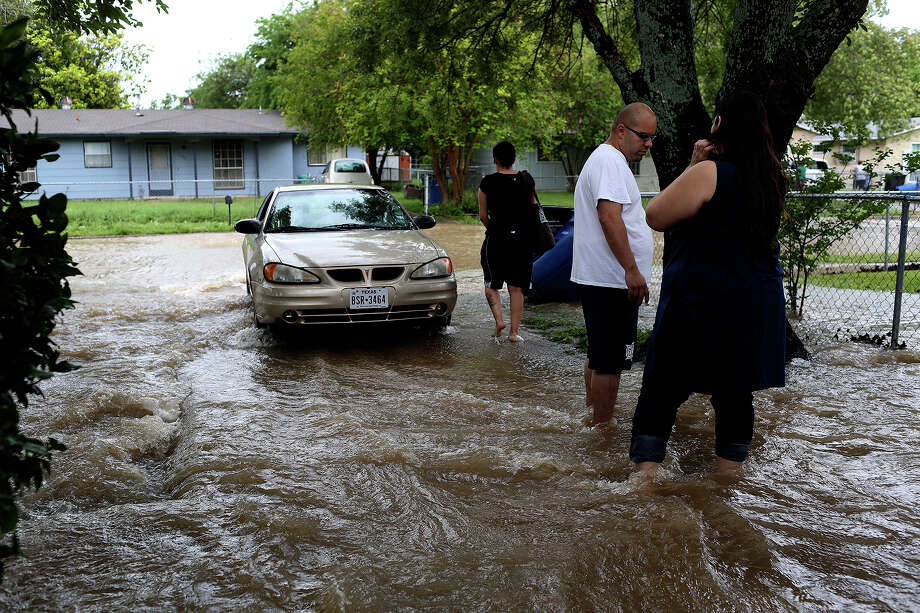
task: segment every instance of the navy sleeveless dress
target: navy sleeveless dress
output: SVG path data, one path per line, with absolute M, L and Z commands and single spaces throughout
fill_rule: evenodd
M 655 325 L 648 346 L 643 385 L 672 386 L 691 392 L 710 394 L 718 392 L 741 393 L 785 385 L 785 305 L 782 284 L 783 272 L 776 252 L 759 247 L 750 241 L 743 212 L 744 193 L 735 182 L 735 164 L 717 160 L 717 187 L 712 199 L 703 205 L 698 213 L 675 228 L 674 245 L 664 269 Z

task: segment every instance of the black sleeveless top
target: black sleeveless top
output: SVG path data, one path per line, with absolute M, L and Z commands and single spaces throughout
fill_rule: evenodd
M 782 283 L 783 272 L 776 251 L 757 246 L 750 238 L 744 207 L 745 192 L 736 182 L 735 164 L 717 160 L 717 187 L 712 199 L 704 204 L 696 215 L 680 224 L 673 236 L 674 244 L 664 269 L 655 327 L 648 349 L 645 377 L 663 384 L 679 382 L 696 392 L 730 391 L 741 392 L 785 385 L 785 305 Z
M 530 230 L 532 199 L 534 188 L 534 183 L 532 178 L 528 173 L 520 172 L 513 174 L 506 174 L 497 172 L 483 177 L 479 187 L 487 197 L 487 204 L 488 224 L 486 232 L 487 236 L 509 236 L 513 230 L 518 236 Z

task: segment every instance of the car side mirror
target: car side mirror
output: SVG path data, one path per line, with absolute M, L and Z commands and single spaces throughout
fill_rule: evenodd
M 237 222 L 234 226 L 235 231 L 244 234 L 258 234 L 261 229 L 261 222 L 257 219 L 245 219 Z
M 419 229 L 428 229 L 433 227 L 436 225 L 436 221 L 434 217 L 427 215 L 421 215 L 413 218 L 413 222 L 416 224 Z

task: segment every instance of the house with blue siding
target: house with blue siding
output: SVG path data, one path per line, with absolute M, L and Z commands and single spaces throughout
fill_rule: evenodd
M 275 187 L 299 181 L 318 179 L 328 158 L 358 153 L 363 159 L 363 151 L 353 146 L 336 151 L 309 152 L 297 139 L 299 130 L 287 126 L 280 112 L 251 109 L 187 109 L 157 110 L 115 109 L 34 109 L 30 115 L 21 110 L 13 111 L 13 120 L 20 132 L 32 131 L 37 123 L 40 136 L 60 142 L 59 159 L 54 162 L 39 161 L 37 167 L 24 173 L 23 181 L 37 180 L 48 193 L 64 192 L 69 198 L 91 198 L 206 197 L 230 195 L 264 196 Z

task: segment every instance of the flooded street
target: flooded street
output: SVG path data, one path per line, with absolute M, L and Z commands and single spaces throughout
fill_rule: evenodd
M 414 610 L 493 611 L 825 611 L 903 611 L 920 609 L 920 351 L 888 351 L 853 343 L 816 347 L 813 361 L 790 364 L 788 388 L 755 394 L 755 437 L 741 479 L 727 483 L 712 478 L 714 426 L 707 397 L 695 396 L 682 408 L 658 485 L 644 488 L 634 481 L 627 454 L 630 424 L 641 380 L 641 365 L 624 374 L 616 415 L 618 430 L 609 438 L 586 428 L 581 355 L 524 328 L 524 343 L 490 343 L 491 318 L 481 294 L 478 225 L 441 224 L 426 233 L 440 239 L 455 260 L 461 294 L 449 329 L 434 338 L 403 329 L 317 330 L 280 339 L 252 327 L 238 234 L 210 234 L 71 240 L 69 250 L 85 275 L 72 280 L 77 309 L 66 314 L 54 337 L 66 358 L 83 366 L 43 385 L 45 396 L 25 412 L 22 427 L 30 436 L 60 438 L 70 449 L 55 455 L 48 484 L 26 497 L 19 531 L 22 555 L 8 559 L 0 593 L 0 609 L 40 611 L 373 611 Z M 643 307 L 644 322 L 654 316 L 653 307 Z

